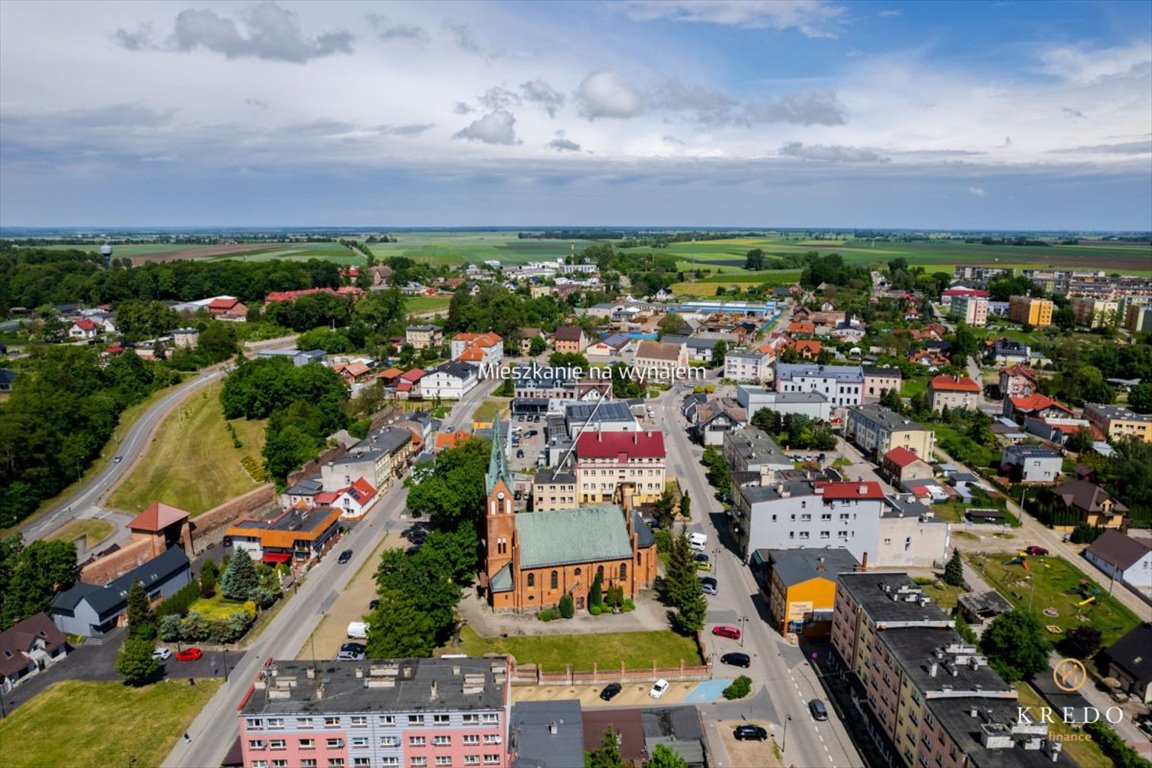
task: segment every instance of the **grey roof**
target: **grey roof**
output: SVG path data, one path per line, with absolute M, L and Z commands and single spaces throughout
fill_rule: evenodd
M 290 495 L 314 495 L 322 490 L 322 483 L 319 475 L 310 475 L 300 479 L 293 485 L 287 489 L 286 493 Z
M 865 376 L 876 377 L 880 376 L 902 378 L 902 373 L 900 369 L 895 367 L 864 366 L 863 371 Z
M 507 662 L 503 659 L 454 658 L 450 659 L 422 658 L 418 659 L 343 661 L 275 660 L 264 671 L 265 679 L 246 700 L 241 712 L 245 715 L 365 713 L 370 712 L 432 712 L 503 709 L 507 682 Z M 309 668 L 318 665 L 316 682 L 308 678 Z
M 865 405 L 853 406 L 848 409 L 849 418 L 855 416 L 879 425 L 889 431 L 930 431 L 925 427 L 900 414 L 896 413 L 889 408 L 876 404 L 867 404 Z
M 1054 495 L 1062 501 L 1068 507 L 1091 512 L 1101 511 L 1103 503 L 1112 498 L 1104 489 L 1086 480 L 1071 479 L 1054 489 Z M 1113 500 L 1113 513 L 1124 513 L 1128 511 L 1127 507 L 1117 500 Z
M 876 635 L 895 659 L 895 663 L 920 692 L 942 692 L 959 694 L 964 691 L 992 694 L 999 691 L 1012 691 L 1011 686 L 1003 680 L 995 670 L 985 664 L 973 667 L 966 663 L 956 663 L 956 654 L 942 653 L 935 676 L 930 671 L 930 660 L 940 658 L 935 655 L 951 646 L 962 646 L 964 642 L 954 627 L 931 627 L 916 626 L 888 628 Z M 969 646 L 973 655 L 978 653 L 975 648 Z
M 1068 768 L 1077 764 L 1064 752 L 1059 753 L 1058 760 L 1054 761 L 1040 749 L 1025 750 L 1019 743 L 1002 749 L 984 747 L 981 741 L 982 724 L 1009 731 L 1019 720 L 1018 706 L 1020 702 L 1014 699 L 998 699 L 957 697 L 927 700 L 927 706 L 931 713 L 957 744 L 959 753 L 967 757 L 970 765 L 976 768 Z M 975 706 L 978 716 L 973 718 L 971 713 Z
M 18 376 L 17 372 L 6 369 L 0 369 L 0 384 L 12 385 Z
M 972 593 L 963 593 L 958 596 L 958 603 L 971 614 L 984 619 L 988 619 L 1013 610 L 1012 604 L 994 590 Z
M 95 585 L 78 582 L 69 589 L 57 595 L 50 606 L 54 614 L 58 610 L 72 612 L 80 602 L 86 601 L 101 618 L 115 614 L 126 607 L 128 590 L 135 581 L 140 581 L 149 592 L 175 575 L 189 569 L 189 560 L 181 547 L 172 547 L 153 559 L 141 565 L 104 586 Z
M 770 353 L 766 352 L 762 352 L 755 349 L 745 349 L 744 348 L 731 350 L 727 353 L 726 357 L 731 358 L 736 358 L 752 360 L 760 360 Z
M 516 753 L 512 768 L 584 768 L 583 725 L 581 706 L 579 700 L 562 700 L 558 701 L 526 701 L 515 704 L 511 710 L 510 747 Z
M 892 594 L 900 594 L 899 589 L 904 588 L 904 595 L 922 593 L 906 573 L 854 573 L 841 575 L 839 589 L 845 590 L 862 609 L 877 623 L 896 623 L 915 622 L 924 623 L 928 626 L 952 626 L 951 621 L 935 603 L 920 605 L 918 601 L 892 600 Z M 884 591 L 886 586 L 890 591 Z
M 363 440 L 354 447 L 349 455 L 353 457 L 357 454 L 381 452 L 392 454 L 398 451 L 412 440 L 414 434 L 409 430 L 390 426 L 371 431 Z
M 835 582 L 838 574 L 853 572 L 860 562 L 847 550 L 840 548 L 819 549 L 814 547 L 786 550 L 774 549 L 767 552 L 768 557 L 763 559 L 769 563 L 774 573 L 785 586 L 797 585 L 815 578 L 824 578 Z
M 584 422 L 592 419 L 595 411 L 595 420 L 600 422 L 619 421 L 633 422 L 635 418 L 630 408 L 626 403 L 616 401 L 600 402 L 599 407 L 594 403 L 566 403 L 566 417 L 569 422 Z
M 637 535 L 638 548 L 643 549 L 650 547 L 655 543 L 654 533 L 643 520 L 640 514 L 637 510 L 632 510 L 633 528 Z
M 786 497 L 780 489 L 790 497 L 815 496 L 815 491 L 812 483 L 806 481 L 790 480 L 783 483 L 775 483 L 763 486 L 744 486 L 740 488 L 740 495 L 751 505 L 761 502 L 774 501 Z
M 533 478 L 533 483 L 542 485 L 555 484 L 567 484 L 574 485 L 576 482 L 576 478 L 573 472 L 569 470 L 561 468 L 545 468 L 538 471 Z
M 1108 420 L 1123 420 L 1143 422 L 1152 422 L 1152 414 L 1140 414 L 1135 412 L 1128 408 L 1122 406 L 1105 404 L 1085 404 L 1084 410 L 1086 417 L 1089 411 L 1094 411 L 1098 413 Z
M 406 329 L 408 331 L 424 332 L 441 331 L 442 329 L 438 326 L 430 324 L 414 324 L 412 325 L 408 325 Z
M 476 374 L 478 367 L 470 363 L 458 360 L 452 360 L 441 364 L 428 371 L 429 374 L 444 373 L 456 379 L 466 379 Z
M 491 592 L 508 592 L 512 590 L 513 584 L 511 572 L 511 563 L 507 563 L 499 569 L 495 575 L 491 578 L 489 587 Z
M 736 453 L 743 465 L 750 467 L 756 467 L 766 464 L 770 466 L 793 467 L 794 463 L 779 447 L 766 432 L 756 427 L 748 426 L 737 430 L 730 431 L 724 438 L 725 446 Z
M 696 336 L 667 335 L 661 338 L 663 343 L 674 344 L 678 345 L 683 344 L 692 349 L 713 349 L 719 341 L 728 341 L 724 339 L 715 339 L 703 338 Z
M 568 382 L 577 380 L 573 368 L 565 366 L 516 366 L 511 373 L 515 388 L 520 389 L 563 389 Z
M 1146 622 L 1134 628 L 1108 648 L 1106 652 L 1111 661 L 1134 677 L 1139 682 L 1152 682 L 1152 646 L 1152 623 Z
M 863 382 L 863 369 L 859 366 L 843 366 L 808 364 L 790 364 L 778 363 L 776 367 L 776 377 L 778 381 L 788 381 L 794 378 L 828 378 L 848 382 Z
M 601 562 L 615 560 L 630 560 L 633 554 L 622 511 L 618 505 L 604 505 L 568 510 L 549 511 L 516 515 L 516 525 L 520 546 L 520 567 L 525 569 L 568 564 Z
M 1061 459 L 1060 453 L 1046 446 L 1023 445 L 1009 445 L 1002 450 L 1005 456 L 1011 455 L 1021 459 L 1036 458 Z
M 1087 548 L 1086 554 L 1090 552 L 1096 557 L 1122 570 L 1126 570 L 1146 556 L 1152 549 L 1146 544 L 1116 530 L 1107 530 Z

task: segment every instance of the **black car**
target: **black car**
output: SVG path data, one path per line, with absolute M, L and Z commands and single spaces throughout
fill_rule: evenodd
M 338 558 L 338 564 L 344 564 L 348 563 L 351 559 L 353 555 L 353 550 L 349 549 L 341 552 Z
M 366 651 L 366 645 L 361 643 L 348 642 L 341 645 L 340 651 L 359 654 L 364 654 Z
M 811 713 L 816 721 L 824 721 L 828 720 L 828 713 L 825 703 L 819 699 L 815 699 L 810 701 L 808 705 Z
M 734 735 L 737 740 L 746 740 L 763 741 L 767 740 L 768 736 L 766 729 L 760 726 L 747 724 L 737 726 L 734 730 Z
M 610 701 L 622 691 L 622 685 L 618 683 L 610 683 L 602 690 L 599 696 L 601 700 Z
M 722 655 L 721 659 L 721 663 L 728 665 L 746 668 L 750 668 L 750 655 L 742 652 L 733 652 Z

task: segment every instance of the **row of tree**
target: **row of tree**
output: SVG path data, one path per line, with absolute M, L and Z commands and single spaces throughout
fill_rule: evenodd
M 47 609 L 55 595 L 73 585 L 77 576 L 77 553 L 73 543 L 60 541 L 35 541 L 25 546 L 20 534 L 0 540 L 0 631 L 6 630 L 15 623 Z

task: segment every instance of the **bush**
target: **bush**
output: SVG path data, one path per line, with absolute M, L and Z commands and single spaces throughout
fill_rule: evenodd
M 550 622 L 556 618 L 552 609 L 546 608 L 540 610 L 537 614 L 537 618 L 542 621 L 546 622 Z
M 751 680 L 748 676 L 741 675 L 728 686 L 723 692 L 723 696 L 729 700 L 740 699 L 745 697 L 751 692 Z
M 574 615 L 574 602 L 571 594 L 567 593 L 561 597 L 559 604 L 559 612 L 561 617 L 565 619 L 571 619 Z
M 161 639 L 166 642 L 175 642 L 181 640 L 181 616 L 174 614 L 170 614 L 162 617 L 159 623 L 159 631 Z
M 162 619 L 167 616 L 172 615 L 183 617 L 187 615 L 190 607 L 200 596 L 200 586 L 195 580 L 183 587 L 162 603 L 154 610 L 155 617 Z
M 654 532 L 654 538 L 658 554 L 670 552 L 672 539 L 671 533 L 667 530 L 659 529 Z
M 1083 728 L 1092 738 L 1116 768 L 1147 768 L 1152 765 L 1149 761 L 1144 759 L 1134 750 L 1110 727 L 1104 722 L 1086 723 Z
M 595 616 L 599 615 L 602 611 L 601 606 L 599 605 L 589 605 L 588 610 L 589 614 Z
M 622 603 L 621 608 L 622 612 L 630 612 L 635 610 L 635 605 L 634 601 L 630 598 L 625 598 Z

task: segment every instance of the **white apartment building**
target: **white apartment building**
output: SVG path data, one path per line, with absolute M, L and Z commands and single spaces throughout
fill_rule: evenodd
M 771 377 L 771 365 L 775 358 L 774 353 L 753 349 L 736 349 L 728 352 L 725 358 L 724 377 L 730 380 L 741 382 L 759 382 L 767 380 Z
M 622 483 L 633 484 L 638 504 L 657 500 L 664 491 L 666 472 L 666 453 L 663 433 L 656 431 L 642 432 L 586 432 L 577 439 L 575 471 L 577 495 L 580 504 L 594 504 L 611 503 L 614 499 L 617 487 Z
M 966 295 L 953 295 L 950 302 L 950 313 L 952 317 L 965 322 L 970 326 L 985 326 L 989 313 L 989 300 L 986 296 Z
M 844 366 L 809 364 L 791 364 L 777 363 L 775 367 L 775 391 L 782 393 L 816 392 L 823 395 L 833 407 L 839 407 L 859 405 L 862 401 L 864 385 L 863 369 L 859 366 Z

